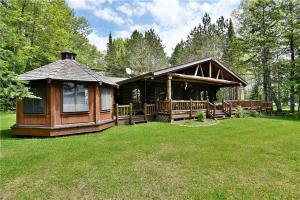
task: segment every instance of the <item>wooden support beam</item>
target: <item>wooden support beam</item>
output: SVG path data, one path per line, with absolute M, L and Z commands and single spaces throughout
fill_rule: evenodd
M 209 62 L 209 76 L 211 79 L 212 75 L 212 69 L 211 62 Z
M 171 98 L 171 84 L 172 76 L 169 75 L 167 79 L 167 85 L 166 83 L 167 89 L 167 97 L 166 95 L 168 102 Z
M 201 76 L 204 77 L 204 75 L 203 70 L 201 64 L 200 66 Z
M 219 79 L 220 71 L 222 70 L 219 69 L 217 74 L 216 79 Z
M 224 81 L 223 73 L 221 70 L 221 77 Z
M 199 67 L 199 65 L 197 65 L 197 67 L 195 71 L 194 76 L 197 76 Z
M 119 123 L 119 108 L 117 102 L 115 106 L 115 111 L 116 119 L 115 124 L 118 125 Z
M 172 76 L 174 78 L 179 78 L 175 80 L 181 79 L 195 81 L 203 82 L 209 84 L 218 84 L 223 85 L 221 84 L 232 85 L 239 85 L 239 83 L 234 81 L 224 80 L 212 78 L 206 77 L 197 76 L 191 75 L 187 75 L 174 73 Z

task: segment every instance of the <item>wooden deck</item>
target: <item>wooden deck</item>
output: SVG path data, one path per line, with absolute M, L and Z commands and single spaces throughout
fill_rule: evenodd
M 180 100 L 171 100 L 169 101 L 159 101 L 154 104 L 149 104 L 145 103 L 143 109 L 137 110 L 133 110 L 132 104 L 126 105 L 120 105 L 116 104 L 115 111 L 116 120 L 116 124 L 122 124 L 126 123 L 133 124 L 137 121 L 139 122 L 143 121 L 144 122 L 156 120 L 161 121 L 170 121 L 178 119 L 185 119 L 196 118 L 197 112 L 202 111 L 206 113 L 208 117 L 212 118 L 217 119 L 228 117 L 232 117 L 235 113 L 236 108 L 239 106 L 246 110 L 255 110 L 259 112 L 268 111 L 272 111 L 273 107 L 272 102 L 266 102 L 255 100 L 224 100 L 219 104 L 212 103 L 208 101 Z

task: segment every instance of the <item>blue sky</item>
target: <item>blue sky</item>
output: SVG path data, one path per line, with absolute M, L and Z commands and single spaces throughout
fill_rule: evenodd
M 114 0 L 67 0 L 69 6 L 74 9 L 77 16 L 83 16 L 87 18 L 91 26 L 93 31 L 88 37 L 89 41 L 97 47 L 101 51 L 105 51 L 109 32 L 111 32 L 114 38 L 118 37 L 125 38 L 129 37 L 132 31 L 136 29 L 142 32 L 151 28 L 153 28 L 162 40 L 165 47 L 165 51 L 169 56 L 172 52 L 172 50 L 181 39 L 185 39 L 191 29 L 199 23 L 204 13 L 208 12 L 214 21 L 219 17 L 223 15 L 224 17 L 229 18 L 233 10 L 238 7 L 240 0 L 149 0 L 145 1 L 129 0 L 120 1 Z

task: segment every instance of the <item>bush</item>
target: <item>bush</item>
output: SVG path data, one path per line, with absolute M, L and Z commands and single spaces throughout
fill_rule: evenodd
M 199 121 L 203 121 L 201 122 L 205 121 L 206 117 L 206 113 L 202 111 L 200 111 L 196 113 L 196 115 Z
M 260 113 L 255 110 L 251 110 L 248 112 L 249 116 L 254 117 L 259 117 Z
M 243 118 L 247 117 L 247 115 L 243 108 L 240 106 L 239 105 L 236 109 L 235 117 L 239 118 Z

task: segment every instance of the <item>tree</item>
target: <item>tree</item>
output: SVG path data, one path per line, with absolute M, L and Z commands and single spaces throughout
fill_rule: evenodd
M 63 0 L 54 1 L 30 0 L 13 0 L 11 1 L 1 1 L 0 6 L 0 23 L 3 28 L 3 32 L 1 44 L 1 49 L 6 52 L 6 56 L 2 57 L 3 60 L 10 60 L 9 65 L 11 70 L 17 73 L 22 73 L 49 63 L 55 60 L 59 57 L 59 53 L 64 50 L 71 50 L 78 53 L 78 60 L 89 65 L 95 65 L 99 67 L 103 67 L 103 54 L 98 51 L 93 45 L 89 44 L 87 37 L 91 32 L 87 20 L 82 17 L 76 17 L 72 9 L 69 8 Z
M 164 51 L 164 46 L 162 45 L 162 41 L 159 37 L 155 32 L 154 29 L 151 29 L 145 32 L 145 40 L 147 47 L 147 55 L 146 59 L 148 68 L 148 71 L 154 71 L 158 69 L 160 69 L 167 66 L 168 64 L 168 60 Z
M 296 82 L 295 84 L 296 78 L 296 59 L 295 61 L 296 54 L 296 50 L 299 46 L 299 41 L 298 43 L 297 37 L 299 37 L 300 33 L 300 2 L 295 0 L 290 0 L 288 1 L 282 1 L 281 4 L 281 23 L 283 39 L 283 44 L 284 48 L 283 49 L 284 53 L 288 52 L 290 56 L 290 85 L 290 111 L 294 113 L 295 107 L 295 88 Z
M 241 7 L 241 11 L 239 16 L 239 21 L 241 25 L 240 30 L 240 34 L 244 40 L 244 44 L 247 48 L 249 56 L 248 62 L 255 63 L 257 64 L 257 71 L 261 71 L 263 82 L 262 80 L 263 85 L 264 97 L 265 101 L 272 101 L 272 87 L 271 83 L 272 67 L 272 62 L 275 58 L 276 54 L 276 50 L 279 50 L 277 24 L 278 20 L 279 12 L 278 8 L 276 4 L 273 0 L 258 0 L 256 1 L 246 1 L 242 2 Z
M 113 40 L 110 34 L 109 38 L 108 47 L 106 58 L 107 64 L 106 72 L 110 75 L 116 76 L 123 77 L 127 74 L 125 74 L 125 69 L 127 65 L 126 54 L 127 44 L 125 40 L 121 38 L 118 38 Z
M 15 110 L 15 105 L 16 99 L 31 98 L 36 98 L 28 89 L 25 85 L 25 82 L 19 80 L 17 75 L 6 67 L 4 62 L 0 62 L 0 111 Z
M 173 64 L 177 64 L 191 61 L 211 56 L 218 58 L 221 58 L 224 53 L 226 45 L 226 34 L 228 31 L 228 20 L 225 20 L 224 17 L 220 17 L 215 23 L 211 23 L 211 18 L 206 12 L 202 19 L 202 23 L 192 29 L 188 36 L 186 41 L 182 41 L 177 44 L 171 56 L 170 61 Z

